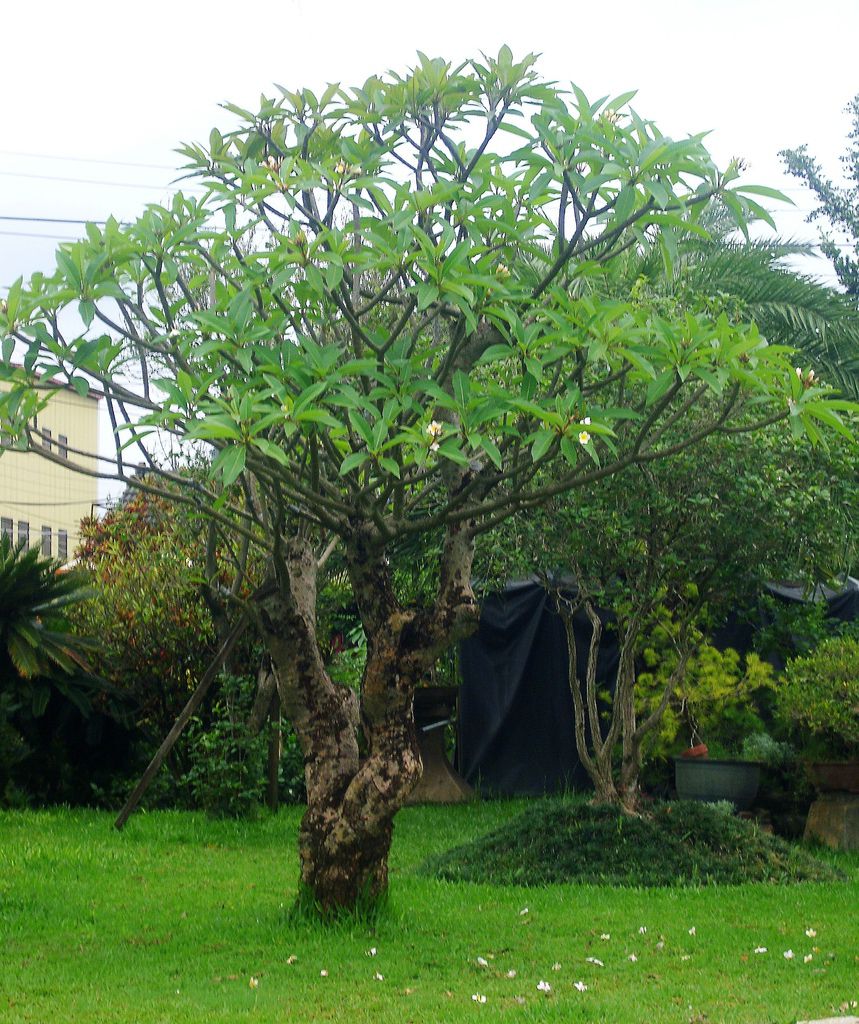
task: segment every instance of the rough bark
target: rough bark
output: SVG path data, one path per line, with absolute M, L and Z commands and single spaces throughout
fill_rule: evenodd
M 466 528 L 459 526 L 450 530 L 443 551 L 443 566 L 434 608 L 425 611 L 402 607 L 394 595 L 390 571 L 381 542 L 372 531 L 357 533 L 345 547 L 350 577 L 369 645 L 359 701 L 353 691 L 334 684 L 326 672 L 316 637 L 316 562 L 310 544 L 297 538 L 288 545 L 274 565 L 279 587 L 261 608 L 260 624 L 276 674 L 282 707 L 294 727 L 304 756 L 308 806 L 299 831 L 301 881 L 324 917 L 378 901 L 388 889 L 387 861 L 395 816 L 419 780 L 422 770 L 413 717 L 413 695 L 444 648 L 477 623 L 477 605 L 470 587 L 473 541 Z M 359 759 L 359 724 L 367 747 L 365 758 Z

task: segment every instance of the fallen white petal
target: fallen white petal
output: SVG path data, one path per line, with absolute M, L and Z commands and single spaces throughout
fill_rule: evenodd
M 593 964 L 600 967 L 604 967 L 604 963 L 597 958 L 593 957 L 587 957 L 586 962 Z
M 574 982 L 574 988 L 576 988 L 579 992 L 583 992 L 587 990 L 588 986 L 584 983 L 580 981 Z

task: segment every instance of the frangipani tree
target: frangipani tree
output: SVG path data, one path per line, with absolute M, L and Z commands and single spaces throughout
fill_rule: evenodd
M 458 65 L 425 58 L 409 74 L 374 77 L 355 90 L 332 85 L 322 95 L 280 89 L 255 111 L 229 106 L 238 125 L 201 146 L 184 146 L 189 175 L 206 186 L 201 198 L 178 196 L 169 207 L 150 207 L 134 225 L 89 226 L 86 240 L 60 248 L 56 274 L 12 287 L 5 310 L 3 425 L 40 451 L 33 417 L 51 396 L 48 379 L 85 390 L 93 380 L 102 390 L 122 443 L 103 474 L 129 480 L 128 462 L 144 460 L 202 513 L 268 554 L 270 584 L 250 607 L 276 670 L 283 704 L 299 736 L 306 763 L 308 807 L 300 833 L 301 879 L 325 912 L 384 894 L 393 817 L 420 776 L 411 697 L 440 651 L 477 623 L 470 577 L 476 538 L 506 517 L 637 463 L 657 461 L 705 437 L 742 411 L 756 422 L 789 417 L 796 430 L 846 429 L 825 389 L 796 374 L 785 349 L 768 345 L 753 324 L 737 324 L 707 303 L 662 308 L 633 294 L 619 299 L 601 288 L 606 266 L 622 251 L 654 238 L 670 264 L 679 234 L 695 230 L 701 213 L 716 195 L 739 222 L 764 214 L 752 197 L 764 190 L 737 186 L 737 168 L 719 172 L 698 137 L 672 141 L 627 106 L 632 94 L 597 102 L 539 79 L 532 56 L 516 63 L 506 46 L 497 56 Z M 341 547 L 368 640 L 360 699 L 328 676 L 315 634 L 318 569 L 335 542 Z M 406 606 L 396 595 L 388 559 L 398 543 L 431 531 L 443 536 L 430 607 Z M 192 484 L 151 459 L 145 435 L 154 432 L 211 451 L 210 479 Z M 16 345 L 24 349 L 23 368 L 12 365 Z M 366 738 L 367 756 L 359 759 L 358 728 Z

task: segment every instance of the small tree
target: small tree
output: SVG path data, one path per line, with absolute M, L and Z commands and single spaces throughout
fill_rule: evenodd
M 838 278 L 847 293 L 855 298 L 859 297 L 859 94 L 845 108 L 851 119 L 851 127 L 848 136 L 850 142 L 841 160 L 846 180 L 846 185 L 835 184 L 808 152 L 806 145 L 780 151 L 789 173 L 804 182 L 815 194 L 820 203 L 808 219 L 826 222 L 835 234 L 822 233 L 821 249 L 831 262 Z M 839 236 L 847 237 L 847 246 L 839 244 Z
M 768 346 L 753 325 L 734 323 L 707 303 L 663 310 L 633 295 L 618 299 L 605 285 L 607 266 L 625 250 L 654 241 L 670 265 L 679 233 L 697 230 L 702 210 L 717 195 L 738 223 L 765 214 L 753 197 L 771 190 L 736 186 L 737 166 L 720 173 L 697 136 L 673 141 L 627 106 L 632 94 L 595 102 L 539 80 L 532 56 L 517 62 L 505 46 L 497 56 L 456 65 L 426 57 L 406 76 L 374 77 L 353 90 L 331 84 L 323 94 L 282 89 L 255 111 L 229 106 L 238 123 L 226 135 L 214 129 L 207 146 L 185 146 L 189 174 L 206 185 L 201 198 L 179 197 L 129 225 L 88 226 L 86 240 L 60 248 L 56 274 L 12 286 L 0 323 L 6 330 L 0 420 L 42 454 L 31 419 L 50 398 L 51 378 L 84 390 L 96 380 L 123 441 L 105 474 L 189 503 L 232 538 L 243 537 L 268 557 L 268 585 L 244 612 L 254 618 L 275 667 L 283 705 L 299 736 L 306 765 L 308 806 L 300 832 L 301 881 L 326 913 L 385 893 L 393 817 L 421 775 L 411 698 L 442 650 L 477 623 L 471 575 L 475 538 L 505 518 L 639 463 L 653 463 L 694 444 L 748 408 L 762 421 L 789 417 L 799 431 L 844 427 L 825 389 L 797 378 L 784 351 Z M 330 678 L 316 635 L 317 576 L 334 543 L 341 547 L 368 643 L 360 699 Z M 441 536 L 431 607 L 405 603 L 394 590 L 389 557 L 404 539 L 435 532 Z M 155 463 L 145 442 L 151 430 L 212 452 L 209 480 L 190 481 Z M 129 449 L 175 489 L 128 479 Z M 81 316 L 80 330 L 67 327 L 67 310 Z M 11 362 L 16 345 L 24 349 L 22 369 Z M 359 757 L 358 728 L 365 736 L 367 755 Z
M 855 453 L 845 444 L 827 456 L 797 444 L 772 428 L 742 441 L 735 435 L 714 436 L 669 460 L 609 478 L 588 489 L 581 503 L 572 508 L 562 499 L 517 532 L 518 559 L 524 553 L 574 568 L 575 586 L 555 576 L 550 583 L 568 638 L 570 683 L 578 755 L 595 786 L 595 800 L 637 809 L 643 755 L 677 692 L 685 687 L 688 668 L 708 629 L 735 609 L 750 606 L 771 578 L 829 579 L 849 565 L 859 545 Z M 638 684 L 639 661 L 656 634 L 660 637 L 659 691 L 642 693 Z M 606 629 L 614 631 L 619 654 L 611 686 L 596 676 L 600 645 Z M 574 619 L 584 614 L 591 629 L 585 643 Z M 504 541 L 499 537 L 495 546 L 495 573 Z M 607 623 L 599 609 L 613 612 Z

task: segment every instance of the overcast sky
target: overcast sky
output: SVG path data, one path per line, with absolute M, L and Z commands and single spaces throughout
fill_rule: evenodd
M 212 125 L 229 126 L 229 117 L 217 104 L 227 100 L 250 106 L 274 83 L 315 88 L 334 80 L 350 86 L 388 68 L 404 70 L 414 63 L 416 49 L 457 60 L 508 43 L 516 55 L 541 52 L 540 71 L 552 80 L 577 82 L 592 98 L 637 87 L 636 109 L 675 137 L 710 129 L 709 148 L 722 165 L 737 154 L 750 163 L 747 180 L 784 188 L 798 206 L 776 211 L 781 232 L 794 237 L 816 238 L 816 230 L 802 222 L 812 202 L 799 183 L 783 176 L 777 150 L 807 142 L 811 152 L 836 174 L 848 127 L 843 107 L 859 90 L 859 2 L 855 0 L 607 0 L 535 0 L 524 2 L 362 0 L 247 0 L 229 3 L 176 0 L 131 4 L 95 1 L 4 4 L 0 64 L 0 287 L 37 269 L 51 269 L 57 240 L 82 230 L 78 226 L 4 219 L 10 217 L 77 218 L 133 217 L 146 202 L 165 200 L 178 158 L 172 150 L 182 141 L 205 140 Z M 821 259 L 811 268 L 832 279 Z

